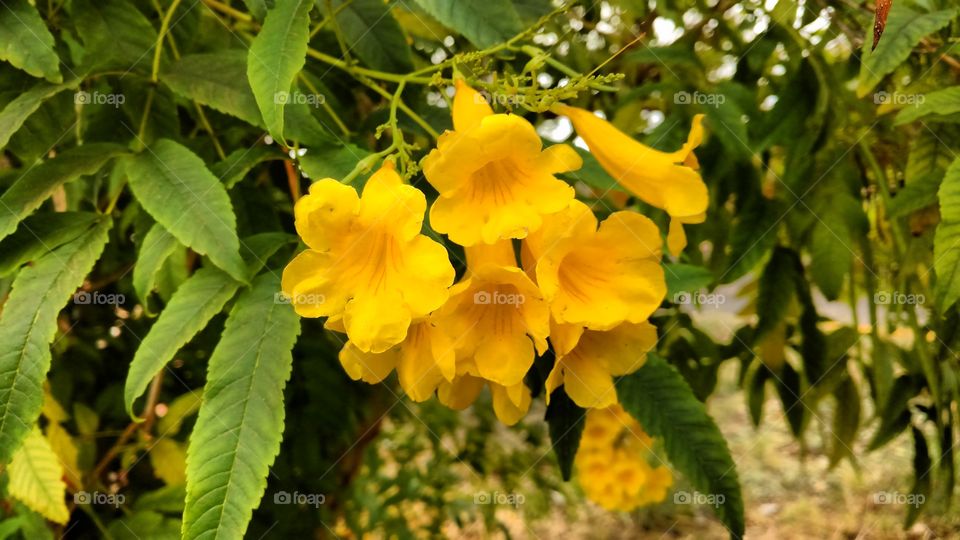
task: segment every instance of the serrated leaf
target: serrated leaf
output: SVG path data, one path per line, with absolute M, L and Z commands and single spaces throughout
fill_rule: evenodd
M 184 485 L 186 480 L 186 453 L 181 444 L 174 440 L 166 437 L 156 440 L 149 452 L 150 463 L 156 477 L 160 479 L 169 486 Z
M 637 420 L 650 435 L 663 438 L 666 451 L 671 463 L 684 474 L 694 487 L 723 501 L 715 506 L 714 511 L 729 530 L 731 538 L 742 538 L 744 530 L 744 512 L 742 495 L 735 465 L 723 436 L 701 402 L 695 396 L 680 374 L 661 357 L 648 353 L 646 364 L 633 374 L 622 378 L 617 382 L 617 394 L 624 409 Z
M 956 159 L 946 172 L 938 193 L 940 205 L 941 220 L 936 229 L 934 240 L 934 265 L 937 279 L 936 286 L 936 297 L 941 313 L 945 313 L 960 297 L 960 159 Z
M 68 481 L 70 485 L 77 489 L 82 488 L 82 481 L 79 464 L 79 450 L 75 442 L 68 432 L 59 424 L 55 422 L 51 422 L 47 427 L 47 439 L 52 450 L 57 457 L 64 470 L 64 478 Z
M 453 2 L 446 0 L 416 0 L 417 4 L 438 21 L 461 34 L 478 48 L 486 48 L 505 41 L 517 34 L 523 26 L 518 15 L 510 0 L 469 0 Z
M 884 37 L 874 51 L 864 50 L 858 81 L 857 93 L 859 97 L 864 97 L 888 74 L 892 72 L 909 57 L 914 48 L 924 37 L 945 27 L 960 13 L 959 9 L 949 9 L 928 13 L 920 13 L 912 10 L 903 2 L 898 2 L 891 9 L 888 17 Z
M 0 241 L 0 277 L 9 275 L 23 265 L 76 238 L 89 229 L 100 218 L 98 214 L 86 212 L 56 212 L 31 215 L 22 221 L 14 233 Z
M 277 0 L 276 4 L 268 13 L 260 32 L 253 41 L 249 50 L 247 76 L 266 127 L 275 140 L 284 142 L 284 107 L 287 100 L 280 97 L 290 92 L 293 81 L 305 63 L 309 33 L 309 12 L 314 2 L 307 0 Z
M 124 400 L 127 411 L 133 417 L 133 404 L 144 392 L 152 379 L 174 355 L 218 313 L 239 288 L 240 284 L 220 270 L 213 268 L 202 268 L 181 285 L 176 291 L 138 348 L 131 363 L 124 391 Z
M 268 128 L 261 113 L 247 77 L 248 67 L 248 54 L 240 50 L 229 50 L 215 53 L 206 53 L 186 55 L 163 71 L 160 79 L 177 94 L 259 127 Z M 301 103 L 292 103 L 283 108 L 285 134 L 287 138 L 311 146 L 329 145 L 336 142 L 328 129 L 312 116 L 308 105 Z
M 53 84 L 42 82 L 20 94 L 6 105 L 0 113 L 0 150 L 5 148 L 13 135 L 17 132 L 31 114 L 37 111 L 44 102 L 64 90 L 77 88 L 81 79 L 75 79 L 61 84 Z
M 54 48 L 54 40 L 37 10 L 26 0 L 5 0 L 0 11 L 0 58 L 36 77 L 45 78 L 54 83 L 61 83 L 63 79 L 59 71 L 59 59 Z
M 105 218 L 100 223 L 78 238 L 52 251 L 18 274 L 0 317 L 0 463 L 8 462 L 39 416 L 43 401 L 43 382 L 49 369 L 51 356 L 49 346 L 56 332 L 58 312 L 92 268 L 107 242 L 112 220 Z
M 923 101 L 915 105 L 903 108 L 897 115 L 895 121 L 895 125 L 900 125 L 914 121 L 929 116 L 944 116 L 960 112 L 960 86 L 955 86 L 931 92 L 923 95 Z
M 83 62 L 87 68 L 111 68 L 146 71 L 150 69 L 153 56 L 153 49 L 157 41 L 157 31 L 143 13 L 138 10 L 135 3 L 124 0 L 73 0 L 71 10 L 77 31 L 84 45 L 84 53 Z
M 566 482 L 571 478 L 574 460 L 577 452 L 584 427 L 586 410 L 575 404 L 561 387 L 553 392 L 544 418 L 548 424 L 552 449 L 557 458 L 562 477 Z
M 392 17 L 390 4 L 379 0 L 335 0 L 329 5 L 336 14 L 335 19 L 350 53 L 356 55 L 368 66 L 374 69 L 388 72 L 401 73 L 411 71 L 413 67 L 412 54 L 404 34 L 396 20 Z
M 223 160 L 211 166 L 210 170 L 229 190 L 256 166 L 267 161 L 285 159 L 284 155 L 273 146 L 256 146 L 249 149 L 243 149 L 234 151 Z
M 266 476 L 279 450 L 284 424 L 283 390 L 291 371 L 293 346 L 300 329 L 299 320 L 290 305 L 274 300 L 280 288 L 279 278 L 267 273 L 254 281 L 252 287 L 239 298 L 226 322 L 221 340 L 210 358 L 202 406 L 189 442 L 187 464 L 187 495 L 182 537 L 189 539 L 211 537 L 241 538 L 266 488 Z
M 246 277 L 243 263 L 239 253 L 239 241 L 236 231 L 236 219 L 231 202 L 225 188 L 207 168 L 202 160 L 181 144 L 167 139 L 161 139 L 145 151 L 129 161 L 127 167 L 130 187 L 142 207 L 181 243 L 199 253 L 208 256 L 212 262 L 238 280 L 244 281 Z
M 165 262 L 180 244 L 173 235 L 166 231 L 162 225 L 155 223 L 148 232 L 143 241 L 133 271 L 133 282 L 134 288 L 145 309 L 149 313 L 149 297 L 156 284 L 156 279 Z
M 65 503 L 66 486 L 62 479 L 63 469 L 56 455 L 38 428 L 34 427 L 23 441 L 23 445 L 13 456 L 9 466 L 9 494 L 19 500 L 32 510 L 57 523 L 64 524 L 69 520 L 69 512 Z
M 15 231 L 19 222 L 42 204 L 56 188 L 81 176 L 95 173 L 112 158 L 127 151 L 121 146 L 105 143 L 93 143 L 68 150 L 53 158 L 31 168 L 18 178 L 0 197 L 0 240 Z

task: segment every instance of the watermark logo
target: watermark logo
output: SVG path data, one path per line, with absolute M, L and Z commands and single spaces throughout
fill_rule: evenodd
M 718 507 L 724 504 L 726 498 L 724 494 L 706 494 L 695 491 L 693 493 L 681 490 L 674 493 L 674 504 L 681 505 L 708 505 Z
M 297 294 L 292 296 L 282 292 L 278 292 L 274 294 L 274 304 L 290 304 L 306 306 L 313 305 L 320 305 L 325 303 L 325 295 L 319 294 Z
M 518 493 L 506 493 L 495 491 L 491 493 L 486 491 L 481 491 L 474 494 L 474 505 L 508 505 L 518 507 L 524 504 L 525 500 L 525 495 Z
M 108 294 L 97 291 L 90 292 L 86 291 L 77 291 L 73 296 L 73 303 L 79 305 L 108 305 L 117 306 L 126 304 L 125 295 L 121 293 L 112 293 Z
M 905 94 L 893 92 L 880 91 L 873 94 L 873 100 L 876 105 L 916 106 L 923 104 L 926 98 L 924 94 Z
M 717 93 L 704 93 L 697 91 L 692 92 L 680 91 L 674 94 L 674 103 L 678 105 L 700 105 L 718 107 L 726 102 L 726 95 Z
M 474 294 L 474 303 L 478 305 L 511 305 L 517 307 L 525 303 L 525 296 L 517 293 L 512 294 L 502 293 L 497 291 L 491 292 L 483 291 L 479 291 Z
M 879 291 L 874 296 L 874 303 L 878 305 L 923 305 L 925 302 L 925 295 L 921 294 L 904 293 L 897 291 Z
M 274 503 L 280 505 L 301 505 L 312 506 L 316 508 L 325 503 L 325 495 L 321 493 L 302 493 L 295 491 L 292 493 L 284 491 L 274 492 Z
M 474 95 L 473 99 L 476 104 L 486 104 L 491 105 L 495 104 L 503 106 L 512 106 L 523 105 L 527 100 L 526 96 L 521 94 L 497 92 L 492 93 L 485 90 L 478 90 Z
M 922 494 L 906 493 L 881 491 L 874 493 L 873 499 L 875 504 L 880 505 L 907 505 L 917 507 L 924 504 L 926 500 L 926 496 Z
M 299 92 L 290 92 L 282 91 L 274 94 L 274 103 L 281 105 L 308 105 L 314 107 L 319 107 L 325 103 L 325 96 L 322 94 L 306 94 Z
M 705 293 L 701 291 L 681 291 L 674 294 L 673 304 L 684 305 L 712 306 L 716 308 L 725 303 L 726 299 L 725 295 L 718 293 Z
M 125 503 L 126 496 L 123 494 L 106 493 L 97 491 L 89 492 L 81 490 L 73 494 L 73 500 L 76 505 L 109 505 L 117 508 Z
M 74 95 L 74 102 L 78 105 L 109 105 L 118 108 L 125 103 L 126 99 L 124 94 L 102 93 L 98 91 L 90 92 L 79 90 Z

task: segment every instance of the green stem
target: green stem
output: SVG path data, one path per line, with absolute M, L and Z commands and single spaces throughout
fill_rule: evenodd
M 172 17 L 181 0 L 173 0 L 162 21 L 159 33 L 156 41 L 152 68 L 150 81 L 156 83 L 158 80 L 160 62 L 163 45 L 163 40 L 169 30 Z

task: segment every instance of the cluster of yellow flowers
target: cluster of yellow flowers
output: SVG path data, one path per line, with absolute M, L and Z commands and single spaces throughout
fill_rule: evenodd
M 348 337 L 339 358 L 349 376 L 376 384 L 396 369 L 401 387 L 413 400 L 424 401 L 435 393 L 443 404 L 458 409 L 469 406 L 488 384 L 497 416 L 510 425 L 527 413 L 532 397 L 523 379 L 537 357 L 553 347 L 557 361 L 546 383 L 547 396 L 560 385 L 582 407 L 608 407 L 618 402 L 612 378 L 638 370 L 656 340 L 656 329 L 647 320 L 667 294 L 661 260 L 662 236 L 657 226 L 646 217 L 632 211 L 615 211 L 600 224 L 589 207 L 574 198 L 574 189 L 554 175 L 579 169 L 583 160 L 569 145 L 559 144 L 545 148 L 533 125 L 519 115 L 495 114 L 481 95 L 460 80 L 452 104 L 454 130 L 445 132 L 421 165 L 425 178 L 440 194 L 429 210 L 431 227 L 465 249 L 467 271 L 458 282 L 445 246 L 420 233 L 427 203 L 422 192 L 403 181 L 389 161 L 368 180 L 361 194 L 332 178 L 316 181 L 295 206 L 295 226 L 308 247 L 285 268 L 281 286 L 301 317 L 327 317 L 326 327 Z M 637 142 L 586 110 L 560 105 L 553 111 L 568 116 L 602 166 L 631 193 L 672 216 L 666 243 L 674 254 L 686 244 L 681 224 L 701 221 L 708 204 L 693 152 L 703 136 L 699 116 L 685 145 L 674 153 L 659 152 Z
M 623 410 L 618 404 L 609 408 L 588 410 L 584 430 L 575 460 L 579 481 L 587 497 L 607 510 L 630 511 L 638 507 L 664 500 L 668 489 L 672 484 L 672 475 L 666 466 L 651 467 L 647 459 L 647 455 L 653 455 L 651 451 L 652 440 L 642 429 L 638 422 Z

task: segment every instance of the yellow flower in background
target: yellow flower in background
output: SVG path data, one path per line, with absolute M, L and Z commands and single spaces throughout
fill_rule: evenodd
M 551 329 L 551 340 L 556 356 L 555 364 L 545 383 L 547 401 L 555 389 L 563 385 L 567 394 L 578 406 L 586 408 L 603 408 L 615 405 L 618 401 L 613 377 L 632 373 L 641 367 L 646 359 L 646 353 L 655 346 L 657 339 L 656 327 L 645 321 L 639 324 L 623 323 L 608 331 L 602 332 L 584 329 L 578 326 L 553 323 Z
M 664 272 L 660 264 L 662 242 L 658 228 L 651 220 L 634 212 L 625 211 L 613 213 L 598 226 L 593 212 L 582 202 L 572 201 L 564 211 L 546 218 L 544 226 L 525 242 L 534 263 L 537 282 L 551 308 L 553 318 L 560 324 L 573 324 L 595 330 L 607 330 L 623 322 L 642 323 L 658 308 L 666 294 Z
M 642 429 L 640 425 L 618 405 L 603 409 L 590 409 L 587 414 L 580 445 L 575 460 L 579 481 L 587 497 L 605 509 L 615 511 L 630 511 L 638 507 L 664 500 L 668 489 L 672 484 L 672 475 L 666 466 L 652 467 L 647 460 L 651 454 L 652 439 Z
M 546 351 L 549 331 L 549 308 L 533 281 L 517 266 L 511 241 L 505 240 L 493 245 L 482 245 L 466 248 L 467 272 L 463 279 L 451 288 L 449 299 L 437 315 L 439 323 L 449 335 L 456 339 L 457 359 L 457 373 L 461 374 L 466 363 L 475 367 L 474 375 L 506 387 L 512 387 L 521 382 L 534 361 L 535 355 Z
M 453 106 L 454 131 L 448 131 L 439 138 L 437 146 L 423 161 L 423 173 L 440 194 L 430 209 L 430 223 L 436 231 L 448 235 L 451 241 L 464 246 L 471 246 L 481 243 L 491 244 L 503 239 L 521 238 L 540 227 L 543 216 L 563 210 L 574 197 L 574 189 L 553 175 L 577 169 L 583 164 L 579 155 L 568 145 L 554 145 L 545 149 L 533 125 L 521 117 L 509 114 L 495 114 L 481 95 L 459 80 Z
M 411 324 L 406 339 L 401 343 L 381 353 L 365 353 L 348 341 L 340 351 L 339 358 L 344 369 L 351 378 L 373 384 L 381 382 L 396 368 L 400 385 L 412 400 L 419 402 L 429 399 L 440 384 L 445 381 L 452 381 L 456 371 L 453 340 L 434 323 L 430 318 Z
M 619 130 L 610 123 L 587 110 L 565 105 L 555 105 L 553 111 L 569 117 L 579 135 L 585 142 L 602 167 L 622 186 L 646 203 L 666 211 L 672 217 L 668 238 L 668 248 L 676 255 L 687 243 L 681 224 L 703 222 L 709 201 L 707 188 L 697 170 L 699 166 L 693 151 L 703 140 L 702 115 L 695 115 L 687 141 L 680 150 L 673 152 L 662 152 L 646 146 Z
M 523 382 L 518 383 L 508 387 L 468 374 L 456 376 L 452 382 L 442 382 L 437 392 L 439 401 L 449 408 L 456 410 L 462 410 L 469 406 L 477 399 L 485 384 L 489 385 L 495 414 L 500 421 L 507 425 L 513 425 L 525 416 L 529 409 L 532 400 L 530 392 Z
M 383 353 L 406 338 L 411 321 L 438 309 L 448 298 L 448 287 L 454 282 L 455 274 L 445 247 L 420 233 L 426 204 L 424 195 L 414 187 L 404 184 L 391 162 L 387 163 L 369 179 L 359 198 L 354 188 L 329 178 L 317 181 L 311 186 L 309 194 L 297 201 L 294 211 L 297 231 L 309 248 L 292 260 L 283 271 L 282 288 L 299 315 L 306 317 L 339 317 L 353 347 L 362 352 Z

